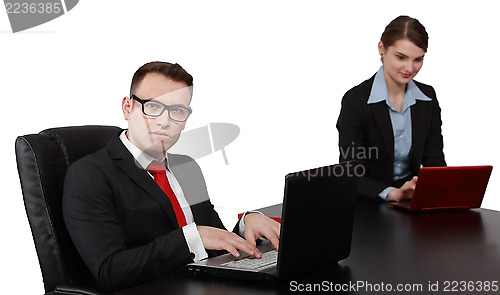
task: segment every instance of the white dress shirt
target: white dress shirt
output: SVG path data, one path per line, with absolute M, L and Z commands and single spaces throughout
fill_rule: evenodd
M 174 175 L 171 171 L 168 165 L 168 155 L 166 160 L 167 160 L 166 174 L 171 187 L 181 207 L 186 219 L 187 225 L 182 228 L 183 233 L 190 252 L 194 255 L 194 260 L 199 261 L 208 257 L 208 255 L 203 244 L 201 237 L 197 229 L 192 212 L 182 190 L 182 189 Z M 120 139 L 125 146 L 133 156 L 137 163 L 141 168 L 146 170 L 150 163 L 157 160 L 152 157 L 138 148 L 129 141 L 126 135 L 126 130 L 120 134 Z M 153 175 L 149 175 L 154 179 Z M 159 159 L 163 161 L 165 159 Z

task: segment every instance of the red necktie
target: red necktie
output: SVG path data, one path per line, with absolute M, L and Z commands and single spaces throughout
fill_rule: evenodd
M 155 181 L 161 188 L 169 198 L 175 212 L 179 227 L 183 227 L 183 226 L 187 225 L 186 219 L 178 200 L 169 183 L 168 179 L 166 175 L 165 166 L 164 162 L 160 162 L 154 161 L 148 166 L 148 170 L 153 176 Z

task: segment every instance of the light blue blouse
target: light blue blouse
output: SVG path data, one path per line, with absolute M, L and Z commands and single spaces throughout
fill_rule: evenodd
M 404 97 L 401 114 L 390 104 L 384 72 L 382 66 L 375 76 L 367 104 L 377 103 L 385 100 L 388 108 L 393 129 L 394 139 L 394 157 L 393 180 L 395 181 L 406 178 L 410 173 L 409 167 L 410 161 L 410 154 L 412 143 L 411 111 L 410 107 L 416 103 L 416 100 L 427 101 L 431 101 L 416 85 L 412 79 L 407 85 L 407 89 Z M 388 187 L 378 194 L 382 199 L 386 199 L 388 193 L 395 187 Z

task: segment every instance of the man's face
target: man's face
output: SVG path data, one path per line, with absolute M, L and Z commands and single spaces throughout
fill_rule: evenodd
M 169 148 L 175 144 L 185 126 L 186 122 L 177 122 L 170 119 L 168 109 L 160 117 L 151 117 L 144 115 L 141 104 L 133 99 L 125 97 L 122 102 L 122 110 L 125 118 L 128 122 L 128 127 L 127 136 L 131 143 L 154 158 L 158 159 L 162 159 Z M 143 100 L 154 100 L 162 103 L 166 105 L 178 105 L 188 107 L 191 99 L 191 92 L 188 86 L 183 82 L 173 81 L 158 73 L 148 73 L 140 83 L 133 94 Z

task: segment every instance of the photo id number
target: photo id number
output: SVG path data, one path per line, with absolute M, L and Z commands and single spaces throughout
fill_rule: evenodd
M 62 12 L 62 8 L 61 3 L 11 3 L 7 2 L 9 3 L 5 3 L 6 13 L 9 14 L 58 14 Z
M 443 287 L 443 291 L 450 292 L 497 292 L 499 289 L 498 281 L 444 281 Z

